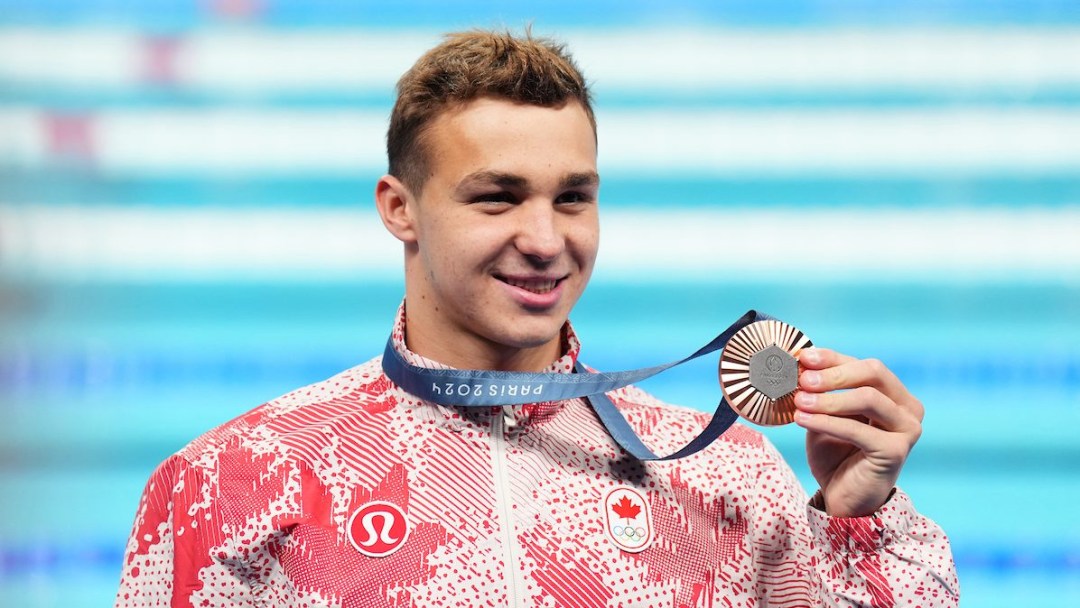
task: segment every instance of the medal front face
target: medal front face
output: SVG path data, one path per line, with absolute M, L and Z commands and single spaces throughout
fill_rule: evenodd
M 794 393 L 797 388 L 799 368 L 797 357 L 802 349 L 812 346 L 811 341 L 797 328 L 777 320 L 764 320 L 752 323 L 737 332 L 730 340 L 721 354 L 718 373 L 722 390 L 728 403 L 743 418 L 760 425 L 771 426 L 787 424 L 794 420 Z

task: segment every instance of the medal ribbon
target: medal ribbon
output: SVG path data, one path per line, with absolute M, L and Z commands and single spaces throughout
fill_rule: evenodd
M 449 406 L 474 407 L 490 407 L 566 400 L 582 397 L 588 401 L 613 439 L 627 452 L 641 461 L 671 460 L 691 455 L 708 446 L 734 423 L 738 416 L 722 396 L 709 423 L 702 432 L 682 448 L 666 456 L 658 456 L 647 447 L 605 393 L 621 388 L 723 348 L 734 334 L 751 323 L 774 318 L 751 310 L 707 344 L 688 356 L 676 361 L 642 369 L 612 372 L 590 372 L 577 362 L 573 374 L 493 371 L 487 370 L 433 369 L 413 365 L 405 361 L 389 339 L 385 348 L 382 363 L 384 372 L 390 380 L 407 392 L 423 400 Z

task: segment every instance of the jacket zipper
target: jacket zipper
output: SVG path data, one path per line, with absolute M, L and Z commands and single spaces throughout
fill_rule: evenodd
M 507 588 L 507 606 L 518 606 L 518 581 L 519 571 L 513 535 L 514 527 L 511 510 L 510 487 L 505 462 L 505 409 L 500 407 L 493 415 L 492 431 L 493 449 L 493 461 L 492 465 L 495 485 L 494 492 L 496 502 L 502 523 L 503 556 L 506 566 Z

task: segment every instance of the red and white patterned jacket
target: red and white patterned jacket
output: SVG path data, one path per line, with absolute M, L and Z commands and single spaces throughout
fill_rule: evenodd
M 422 402 L 391 384 L 377 359 L 268 403 L 200 437 L 159 466 L 147 483 L 128 544 L 116 606 L 401 606 L 641 606 L 956 606 L 958 583 L 946 535 L 899 491 L 872 517 L 833 519 L 813 507 L 789 467 L 761 434 L 737 424 L 704 451 L 678 461 L 641 463 L 623 455 L 583 400 L 468 410 Z M 625 388 L 609 394 L 653 450 L 666 454 L 683 445 L 703 428 L 709 415 L 664 404 L 636 388 Z M 577 339 L 568 328 L 567 351 L 550 369 L 568 373 L 580 349 Z M 393 335 L 397 347 L 412 364 L 436 366 L 405 348 L 400 314 Z

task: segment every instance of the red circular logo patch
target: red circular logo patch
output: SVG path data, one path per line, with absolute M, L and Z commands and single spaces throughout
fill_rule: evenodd
M 370 557 L 384 557 L 396 552 L 405 542 L 409 533 L 408 521 L 404 512 L 395 504 L 382 501 L 373 501 L 364 504 L 351 515 L 348 524 L 348 531 L 350 542 L 359 552 Z

